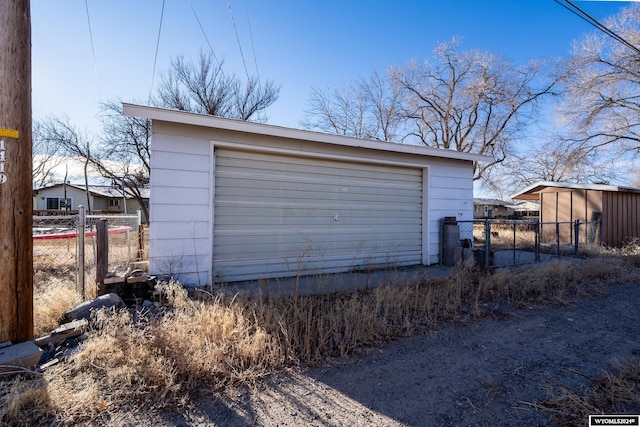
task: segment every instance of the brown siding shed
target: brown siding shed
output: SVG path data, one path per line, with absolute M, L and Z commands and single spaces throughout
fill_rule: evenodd
M 603 246 L 620 247 L 631 239 L 640 238 L 640 188 L 595 184 L 576 184 L 552 182 L 538 182 L 513 195 L 512 198 L 518 200 L 538 200 L 541 206 L 540 217 L 540 223 L 572 223 L 579 219 L 581 223 L 602 219 L 599 232 Z

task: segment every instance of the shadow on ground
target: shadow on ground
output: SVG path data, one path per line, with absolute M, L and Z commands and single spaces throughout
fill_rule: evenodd
M 359 359 L 341 359 L 304 372 L 293 370 L 272 376 L 253 389 L 243 390 L 229 396 L 205 395 L 191 402 L 190 410 L 179 416 L 180 422 L 165 418 L 169 425 L 354 426 L 358 425 L 421 426 L 473 425 L 478 426 L 536 425 L 556 425 L 547 413 L 537 408 L 536 403 L 548 397 L 549 390 L 564 388 L 578 392 L 589 385 L 590 379 L 602 371 L 614 371 L 624 359 L 640 354 L 640 311 L 636 309 L 640 300 L 640 285 L 620 285 L 607 288 L 607 295 L 579 298 L 571 306 L 535 306 L 516 309 L 505 306 L 494 306 L 495 317 L 444 324 L 432 335 L 400 339 Z

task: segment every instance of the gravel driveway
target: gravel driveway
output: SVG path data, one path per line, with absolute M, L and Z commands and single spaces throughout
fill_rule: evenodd
M 534 306 L 516 309 L 504 306 L 492 307 L 493 317 L 480 320 L 469 319 L 456 323 L 444 324 L 432 335 L 400 339 L 359 359 L 337 360 L 325 366 L 305 371 L 294 370 L 276 375 L 254 389 L 239 390 L 225 396 L 205 393 L 189 405 L 190 410 L 156 420 L 157 424 L 173 425 L 268 426 L 452 426 L 465 425 L 494 426 L 555 425 L 548 415 L 529 404 L 546 399 L 549 388 L 566 387 L 576 392 L 590 383 L 590 379 L 603 370 L 613 371 L 623 359 L 640 354 L 640 284 L 608 287 L 604 295 L 578 298 L 570 306 Z

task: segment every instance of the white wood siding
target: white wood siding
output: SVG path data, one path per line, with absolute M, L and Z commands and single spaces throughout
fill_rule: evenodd
M 441 224 L 444 217 L 453 216 L 459 221 L 473 221 L 473 168 L 461 162 L 443 160 L 434 163 L 430 170 L 430 198 L 429 202 L 430 210 L 430 234 L 429 245 L 430 263 L 436 264 L 440 262 L 441 242 Z M 461 238 L 472 238 L 472 228 L 461 227 Z M 470 235 L 464 235 L 468 231 Z
M 422 169 L 298 157 L 223 149 L 216 149 L 213 275 L 215 281 L 221 282 L 342 271 L 373 266 L 422 264 Z
M 211 245 L 212 237 L 210 232 L 211 214 L 211 188 L 210 171 L 212 159 L 210 155 L 210 143 L 206 140 L 178 135 L 162 131 L 162 126 L 154 126 L 151 162 L 150 229 L 149 269 L 155 274 L 172 277 L 186 284 L 201 285 L 210 283 L 211 263 Z

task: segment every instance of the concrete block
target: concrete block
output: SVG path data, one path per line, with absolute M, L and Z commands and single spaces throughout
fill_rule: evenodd
M 15 366 L 27 368 L 33 367 L 37 365 L 40 359 L 42 350 L 32 341 L 29 341 L 17 344 L 6 347 L 0 348 L 0 372 L 9 372 L 15 370 Z

